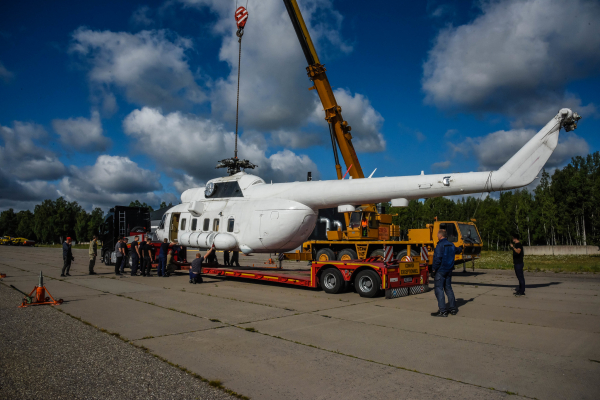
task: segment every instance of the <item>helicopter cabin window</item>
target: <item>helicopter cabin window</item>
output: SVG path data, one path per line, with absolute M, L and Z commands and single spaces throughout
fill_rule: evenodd
M 166 217 L 167 217 L 167 214 L 165 213 L 162 218 L 160 223 L 158 229 L 164 229 Z
M 180 230 L 185 230 L 186 224 L 186 220 L 185 218 L 181 220 L 181 226 Z
M 203 231 L 209 231 L 210 223 L 210 219 L 206 218 L 205 220 L 204 218 L 203 227 Z
M 458 242 L 458 235 L 456 227 L 453 223 L 444 223 L 440 224 L 440 229 L 445 229 L 447 233 L 448 242 L 449 241 L 454 243 Z
M 213 220 L 213 230 L 214 232 L 218 232 L 219 230 L 219 226 L 220 220 L 217 218 Z
M 234 225 L 235 221 L 234 218 L 229 218 L 228 221 L 227 232 L 233 232 L 234 230 Z
M 193 220 L 192 218 L 191 226 L 191 230 L 194 231 L 196 230 L 197 226 L 197 220 L 195 217 Z

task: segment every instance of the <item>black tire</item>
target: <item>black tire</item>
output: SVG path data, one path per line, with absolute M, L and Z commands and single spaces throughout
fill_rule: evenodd
M 374 271 L 370 269 L 366 269 L 358 273 L 356 277 L 354 283 L 355 289 L 361 297 L 373 298 L 378 294 L 381 286 L 381 280 L 378 274 Z
M 385 253 L 383 249 L 380 249 L 372 251 L 369 257 L 376 257 L 381 256 L 383 258 L 385 257 Z
M 112 264 L 111 263 L 110 252 L 106 251 L 104 255 L 104 264 L 108 266 Z
M 321 274 L 320 279 L 320 283 L 321 287 L 326 293 L 335 294 L 340 293 L 345 287 L 344 279 L 340 271 L 336 268 L 326 268 Z
M 396 259 L 399 261 L 405 256 L 408 254 L 407 249 L 404 249 L 397 253 Z M 411 257 L 415 258 L 413 257 L 419 256 L 419 252 L 418 254 L 414 249 L 411 248 Z
M 322 248 L 317 252 L 316 261 L 323 262 L 329 261 L 333 261 L 337 258 L 335 258 L 335 253 L 329 248 Z
M 341 261 L 347 261 L 354 260 L 358 259 L 358 256 L 355 250 L 351 249 L 347 248 L 349 249 L 344 249 L 339 252 L 338 255 L 338 260 Z

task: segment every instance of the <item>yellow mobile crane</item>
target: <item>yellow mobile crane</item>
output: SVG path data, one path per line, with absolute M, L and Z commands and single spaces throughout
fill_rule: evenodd
M 337 230 L 327 230 L 327 240 L 310 240 L 304 243 L 301 250 L 294 253 L 286 253 L 284 258 L 292 260 L 346 260 L 384 255 L 384 246 L 393 246 L 395 257 L 401 258 L 407 255 L 418 256 L 420 250 L 423 257 L 427 256 L 434 248 L 437 243 L 437 230 L 446 229 L 457 246 L 464 245 L 464 253 L 456 256 L 459 263 L 479 257 L 482 245 L 476 226 L 473 222 L 461 223 L 450 221 L 428 224 L 426 228 L 408 230 L 408 241 L 399 241 L 400 227 L 392 223 L 392 216 L 379 211 L 376 204 L 365 204 L 358 207 L 350 207 L 344 214 L 346 230 L 342 230 L 339 223 Z M 326 122 L 328 122 L 333 149 L 337 179 L 343 179 L 342 171 L 338 156 L 338 147 L 352 179 L 360 179 L 365 177 L 351 140 L 351 127 L 342 116 L 342 108 L 338 105 L 326 74 L 325 66 L 321 64 L 296 0 L 283 0 L 308 64 L 307 70 L 308 76 L 313 83 L 309 90 L 316 90 L 324 109 Z M 433 257 L 428 257 L 430 264 Z

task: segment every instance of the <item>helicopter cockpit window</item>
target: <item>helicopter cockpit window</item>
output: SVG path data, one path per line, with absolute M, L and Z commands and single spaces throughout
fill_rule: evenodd
M 244 197 L 241 189 L 237 181 L 233 181 L 231 182 L 220 182 L 214 183 L 214 189 L 213 194 L 209 195 L 211 199 L 221 198 Z
M 164 229 L 166 219 L 167 215 L 166 213 L 165 213 L 162 218 L 160 223 L 158 229 Z

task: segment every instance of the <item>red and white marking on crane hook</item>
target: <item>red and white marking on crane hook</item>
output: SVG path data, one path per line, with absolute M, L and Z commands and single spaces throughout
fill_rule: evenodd
M 237 26 L 240 30 L 244 28 L 247 21 L 248 15 L 248 13 L 246 9 L 242 6 L 241 6 L 236 9 L 235 16 L 235 18 Z

